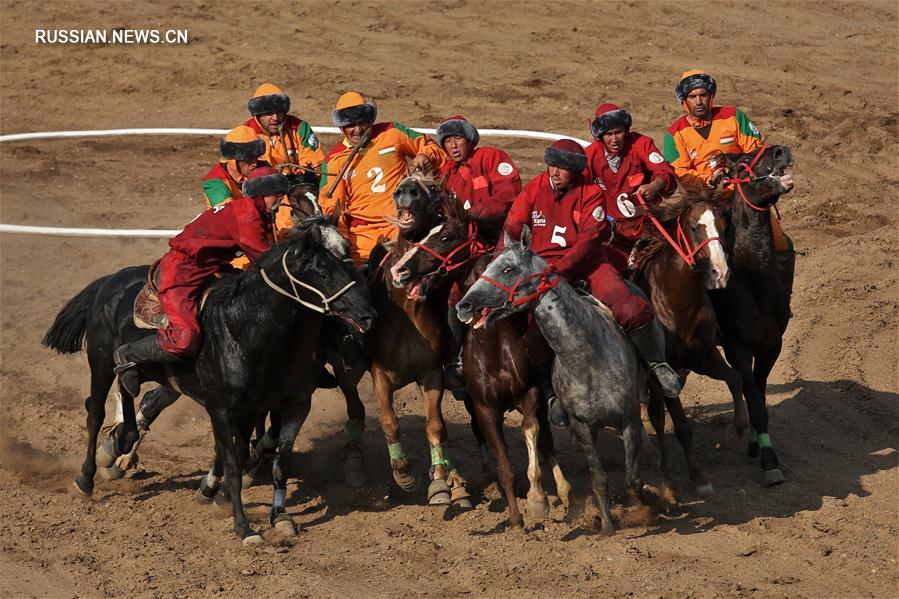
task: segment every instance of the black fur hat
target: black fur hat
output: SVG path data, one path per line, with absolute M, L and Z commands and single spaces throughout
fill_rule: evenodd
M 248 112 L 253 116 L 275 113 L 287 113 L 290 109 L 290 98 L 277 87 L 270 84 L 264 84 L 258 87 L 253 97 L 248 102 Z
M 243 184 L 242 188 L 242 192 L 245 197 L 252 197 L 276 195 L 284 195 L 288 193 L 290 186 L 287 177 L 273 169 L 269 167 L 260 167 L 253 170 Z
M 221 141 L 220 147 L 222 157 L 229 160 L 237 160 L 250 162 L 259 158 L 265 153 L 265 142 L 260 139 L 248 142 L 230 142 L 225 140 Z
M 461 116 L 453 116 L 442 122 L 437 128 L 436 133 L 438 143 L 442 148 L 445 138 L 452 136 L 460 136 L 468 140 L 472 146 L 476 146 L 479 141 L 479 132 L 471 123 Z
M 583 172 L 587 165 L 587 159 L 583 147 L 578 143 L 570 139 L 562 139 L 555 142 L 544 151 L 544 161 L 548 166 L 553 166 L 577 173 Z
M 377 105 L 372 101 L 367 101 L 362 95 L 357 92 L 347 92 L 340 97 L 335 108 L 332 113 L 332 120 L 337 127 L 346 127 L 355 123 L 374 123 L 377 115 Z
M 690 91 L 701 88 L 708 90 L 709 94 L 713 96 L 716 95 L 717 87 L 715 79 L 706 73 L 699 71 L 686 71 L 676 87 L 675 93 L 678 100 L 682 105 Z

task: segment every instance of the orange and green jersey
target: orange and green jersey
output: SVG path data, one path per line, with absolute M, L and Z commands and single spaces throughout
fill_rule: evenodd
M 396 187 L 409 173 L 407 161 L 420 153 L 429 156 L 435 169 L 441 169 L 446 157 L 435 141 L 398 123 L 378 123 L 373 126 L 370 143 L 354 157 L 352 164 L 338 184 L 330 200 L 323 193 L 320 199 L 323 210 L 332 212 L 337 201 L 341 201 L 345 213 L 353 219 L 376 223 L 384 223 L 396 217 L 396 210 L 392 195 Z M 326 157 L 322 171 L 321 187 L 324 191 L 329 189 L 352 151 L 352 147 L 345 139 L 336 144 Z
M 672 165 L 681 184 L 696 185 L 707 185 L 714 169 L 709 165 L 709 159 L 720 153 L 747 153 L 755 151 L 764 143 L 762 135 L 749 118 L 740 110 L 734 107 L 714 107 L 712 111 L 712 117 L 709 127 L 701 129 L 694 128 L 688 121 L 685 114 L 670 126 L 664 137 L 663 152 L 665 159 Z
M 304 166 L 309 163 L 315 168 L 319 168 L 324 158 L 320 143 L 314 133 L 311 126 L 306 122 L 293 115 L 288 115 L 282 128 L 283 136 L 275 135 L 270 135 L 262 129 L 254 116 L 250 118 L 243 124 L 253 129 L 266 145 L 266 153 L 260 158 L 276 168 L 283 164 L 298 164 Z M 291 174 L 283 169 L 279 169 L 286 174 Z
M 241 177 L 237 174 L 238 181 L 232 173 L 237 173 L 236 168 L 229 169 L 226 163 L 234 161 L 219 162 L 219 163 L 209 171 L 202 181 L 202 185 L 207 208 L 212 208 L 224 202 L 243 197 L 241 186 L 245 178 Z

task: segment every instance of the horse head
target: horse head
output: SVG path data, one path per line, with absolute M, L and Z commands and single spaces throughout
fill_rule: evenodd
M 721 289 L 725 287 L 730 276 L 724 242 L 727 225 L 720 206 L 711 190 L 697 187 L 688 187 L 675 199 L 649 207 L 649 212 L 660 222 L 667 232 L 667 238 L 659 232 L 651 234 L 672 246 L 694 273 L 704 274 L 706 289 Z
M 414 170 L 404 179 L 400 182 L 393 194 L 397 215 L 397 226 L 402 236 L 406 239 L 416 241 L 420 239 L 440 221 L 442 217 L 439 209 L 446 197 L 443 180 L 432 173 L 419 170 Z
M 453 197 L 448 197 L 443 200 L 441 214 L 445 216 L 446 220 L 434 226 L 420 242 L 413 242 L 410 247 L 391 268 L 390 273 L 395 287 L 409 287 L 408 298 L 423 302 L 434 285 L 442 280 L 457 280 L 462 276 L 464 268 L 477 253 L 486 249 L 478 243 L 476 226 L 474 218 L 468 215 L 459 202 Z
M 346 262 L 351 262 L 349 242 L 338 232 L 336 225 L 338 216 L 336 211 L 330 218 L 325 216 L 318 202 L 318 187 L 312 183 L 301 182 L 292 187 L 288 195 L 289 204 L 292 210 L 297 229 L 302 232 L 317 228 L 323 245 L 338 258 Z
M 531 233 L 526 225 L 522 231 L 520 242 L 515 242 L 506 234 L 504 240 L 505 247 L 490 263 L 478 281 L 474 283 L 456 306 L 457 313 L 459 320 L 476 328 L 489 327 L 492 323 L 513 313 L 528 310 L 537 302 L 540 296 L 560 282 L 561 276 L 551 269 L 546 262 L 530 249 Z M 480 315 L 479 319 L 475 321 L 475 315 Z
M 786 146 L 763 146 L 755 152 L 744 154 L 720 154 L 717 158 L 726 170 L 725 180 L 733 183 L 736 188 L 736 193 L 749 207 L 759 210 L 767 210 L 776 203 L 780 196 L 789 190 L 780 181 L 786 169 L 795 165 L 791 150 Z
M 304 229 L 302 225 L 289 234 L 280 262 L 285 281 L 278 275 L 268 276 L 263 269 L 263 277 L 268 285 L 276 291 L 293 299 L 305 307 L 327 316 L 332 316 L 345 321 L 361 332 L 367 332 L 374 322 L 375 312 L 371 305 L 367 288 L 360 280 L 354 268 L 338 257 L 325 244 L 325 227 L 315 224 Z

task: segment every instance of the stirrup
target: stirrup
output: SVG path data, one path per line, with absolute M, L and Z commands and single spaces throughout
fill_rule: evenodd
M 683 388 L 683 384 L 680 377 L 667 362 L 655 362 L 649 364 L 652 374 L 661 387 L 665 396 L 669 398 L 678 398 Z
M 548 416 L 551 424 L 561 428 L 566 428 L 570 425 L 570 420 L 567 412 L 561 404 L 556 396 L 551 396 L 548 401 Z
M 137 366 L 139 364 L 135 361 L 128 361 L 128 362 L 117 364 L 114 366 L 113 370 L 115 374 L 119 375 Z

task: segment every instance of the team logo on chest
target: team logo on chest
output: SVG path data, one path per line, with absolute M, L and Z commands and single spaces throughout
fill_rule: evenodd
M 546 227 L 546 218 L 540 209 L 532 211 L 531 220 L 532 227 Z
M 608 190 L 602 179 L 598 176 L 597 175 L 594 179 L 595 184 L 599 186 L 603 191 L 604 191 Z

